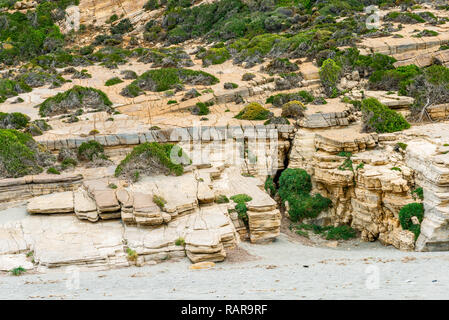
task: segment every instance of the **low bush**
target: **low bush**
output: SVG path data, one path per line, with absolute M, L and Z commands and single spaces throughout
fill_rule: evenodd
M 298 119 L 304 116 L 304 112 L 306 109 L 304 105 L 299 101 L 294 100 L 287 103 L 282 106 L 282 111 L 281 116 L 287 118 Z
M 245 194 L 236 194 L 238 195 L 231 196 L 230 199 L 236 203 L 235 208 L 236 212 L 238 213 L 238 217 L 246 224 L 244 225 L 248 225 L 248 219 L 246 202 L 250 201 L 253 199 L 251 197 Z
M 351 227 L 346 225 L 341 225 L 343 226 L 334 227 L 330 228 L 327 232 L 326 240 L 346 240 L 357 237 L 356 236 L 356 231 L 352 228 Z
M 125 88 L 129 92 L 122 91 L 122 95 L 129 93 L 133 96 L 137 96 L 143 91 L 151 91 L 156 92 L 165 91 L 173 88 L 177 85 L 183 84 L 198 85 L 211 85 L 220 82 L 217 78 L 212 75 L 202 71 L 179 68 L 163 68 L 159 69 L 150 70 L 142 74 L 138 78 Z
M 52 159 L 51 155 L 43 151 L 33 139 L 31 135 L 12 129 L 0 129 L 0 177 L 5 178 L 16 178 L 31 174 L 37 174 L 42 172 L 41 165 L 45 165 L 53 163 L 54 159 Z
M 104 92 L 94 88 L 78 86 L 74 86 L 74 87 L 62 93 L 56 95 L 47 99 L 39 105 L 39 113 L 41 117 L 52 116 L 67 113 L 72 110 L 76 110 L 84 108 L 92 108 L 98 110 L 102 110 L 111 111 L 112 103 Z
M 308 92 L 303 90 L 300 91 L 296 93 L 282 93 L 270 96 L 271 97 L 267 98 L 266 103 L 270 103 L 274 105 L 272 106 L 280 107 L 291 101 L 299 101 L 305 104 L 309 103 L 314 101 L 314 96 Z
M 212 65 L 220 64 L 224 63 L 227 60 L 231 58 L 231 56 L 227 48 L 223 47 L 221 48 L 211 48 L 205 52 L 204 56 L 202 58 L 203 65 L 207 65 L 214 64 Z
M 415 235 L 415 240 L 417 239 L 420 233 L 420 223 L 422 222 L 424 215 L 424 207 L 422 203 L 411 203 L 402 207 L 399 212 L 399 219 L 401 226 L 403 230 L 408 230 L 412 231 Z M 412 217 L 416 217 L 419 223 L 415 224 L 412 220 Z
M 259 103 L 253 102 L 243 108 L 235 117 L 235 118 L 243 120 L 264 120 L 268 119 L 271 115 L 270 111 L 262 107 Z
M 161 174 L 167 174 L 182 175 L 184 171 L 183 164 L 189 164 L 190 160 L 180 147 L 170 144 L 160 144 L 156 142 L 146 143 L 134 147 L 133 151 L 126 156 L 125 159 L 120 162 L 115 171 L 115 177 L 121 177 L 130 178 L 137 172 L 139 176 L 142 174 L 150 175 Z M 176 159 L 171 159 L 176 156 Z
M 293 169 L 289 168 L 283 171 L 279 179 L 279 186 L 278 193 L 283 202 L 288 202 L 289 207 L 288 211 L 291 221 L 297 221 L 303 218 L 314 218 L 318 216 L 320 212 L 329 208 L 332 204 L 331 200 L 320 195 L 321 194 L 309 195 L 312 188 L 311 177 L 304 169 Z
M 335 61 L 331 59 L 328 59 L 323 62 L 319 72 L 320 78 L 326 94 L 329 97 L 337 97 L 338 93 L 337 85 L 340 78 L 341 67 L 335 63 Z
M 78 157 L 80 160 L 87 161 L 92 161 L 95 159 L 106 159 L 106 155 L 104 153 L 104 148 L 101 144 L 94 140 L 92 140 L 87 142 L 83 142 L 78 149 Z
M 26 127 L 29 123 L 30 119 L 28 116 L 18 112 L 8 113 L 6 113 L 0 112 L 0 129 L 22 129 Z
M 117 77 L 114 77 L 109 79 L 105 82 L 105 86 L 111 86 L 116 84 L 121 83 L 124 81 L 122 80 L 121 79 Z
M 366 132 L 389 133 L 399 131 L 410 128 L 410 124 L 405 120 L 403 116 L 396 112 L 390 109 L 386 106 L 380 103 L 377 99 L 373 98 L 363 99 L 361 108 L 362 112 L 363 127 Z

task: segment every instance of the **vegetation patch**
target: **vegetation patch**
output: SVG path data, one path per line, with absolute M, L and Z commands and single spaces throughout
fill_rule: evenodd
M 326 94 L 329 97 L 334 97 L 338 96 L 339 92 L 337 88 L 337 85 L 340 78 L 341 72 L 341 68 L 333 59 L 328 59 L 323 62 L 319 72 L 320 78 Z
M 134 147 L 133 151 L 126 156 L 125 159 L 120 162 L 115 171 L 115 176 L 134 180 L 137 171 L 137 178 L 143 174 L 147 175 L 164 174 L 182 175 L 184 171 L 183 164 L 189 164 L 190 160 L 180 147 L 170 144 L 162 144 L 155 142 L 150 143 L 145 143 Z
M 403 116 L 384 105 L 380 103 L 377 99 L 373 98 L 363 99 L 361 108 L 362 112 L 363 127 L 365 132 L 389 133 L 399 131 L 410 128 L 410 124 L 405 120 Z
M 203 65 L 206 66 L 211 64 L 215 65 L 224 63 L 227 60 L 231 58 L 231 56 L 227 48 L 223 47 L 221 48 L 211 48 L 207 50 L 202 58 Z
M 298 101 L 303 103 L 304 104 L 310 103 L 310 102 L 314 101 L 314 96 L 310 93 L 306 91 L 302 90 L 296 93 L 282 93 L 270 96 L 271 97 L 267 98 L 266 103 L 270 103 L 277 107 L 281 107 L 287 103 L 291 101 Z
M 243 120 L 265 120 L 271 117 L 272 113 L 268 110 L 262 107 L 259 103 L 253 102 L 243 108 L 235 117 L 235 118 Z
M 220 82 L 217 78 L 212 75 L 202 71 L 197 71 L 188 69 L 166 68 L 150 70 L 144 73 L 123 90 L 121 94 L 127 96 L 134 97 L 140 94 L 144 91 L 149 91 L 156 92 L 165 91 L 173 88 L 177 85 L 185 84 L 196 85 L 211 85 Z M 132 89 L 129 88 L 131 85 Z
M 87 142 L 83 142 L 78 149 L 78 159 L 82 160 L 83 161 L 93 161 L 97 159 L 101 159 L 106 160 L 107 158 L 105 154 L 104 153 L 104 148 L 101 144 L 94 140 L 91 140 Z
M 248 225 L 248 219 L 246 202 L 248 202 L 252 200 L 253 199 L 249 196 L 245 194 L 238 194 L 231 197 L 230 198 L 232 201 L 236 203 L 235 207 L 235 211 L 238 213 L 238 217 L 246 224 L 244 225 Z
M 74 86 L 74 87 L 62 93 L 56 95 L 47 99 L 39 105 L 39 113 L 42 117 L 51 116 L 68 113 L 73 110 L 76 110 L 84 108 L 91 108 L 97 110 L 101 110 L 112 111 L 112 103 L 104 92 L 94 88 L 78 86 Z
M 399 219 L 402 229 L 412 231 L 415 235 L 415 240 L 417 239 L 420 233 L 420 223 L 422 222 L 424 215 L 424 207 L 422 203 L 411 203 L 402 207 L 399 213 Z
M 283 171 L 279 179 L 279 186 L 278 193 L 284 203 L 288 201 L 288 212 L 291 220 L 295 222 L 303 218 L 314 218 L 318 216 L 320 212 L 329 208 L 332 204 L 331 200 L 318 194 L 311 195 L 310 193 L 312 188 L 311 177 L 304 169 L 293 169 L 289 168 Z
M 5 178 L 15 178 L 27 175 L 40 173 L 43 171 L 41 166 L 48 166 L 52 164 L 55 159 L 39 145 L 35 142 L 31 135 L 11 129 L 0 129 L 0 145 L 2 146 L 0 149 L 0 177 Z
M 105 82 L 105 86 L 111 86 L 116 84 L 121 83 L 124 81 L 122 80 L 121 79 L 117 77 L 112 77 L 114 78 L 109 79 Z
M 28 116 L 18 112 L 8 113 L 6 113 L 0 112 L 0 129 L 23 129 L 29 124 L 30 118 Z

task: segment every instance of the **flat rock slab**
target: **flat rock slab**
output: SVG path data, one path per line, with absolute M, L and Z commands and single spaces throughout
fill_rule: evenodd
M 69 192 L 55 193 L 34 198 L 30 200 L 27 206 L 27 211 L 32 214 L 39 213 L 47 214 L 68 213 L 74 213 L 74 197 L 72 191 L 67 191 Z
M 29 270 L 34 268 L 34 266 L 32 262 L 28 260 L 25 254 L 15 254 L 11 255 L 0 255 L 0 271 L 10 271 L 15 268 L 21 267 L 25 269 L 25 270 Z
M 110 212 L 114 212 L 119 211 L 121 207 L 117 199 L 115 194 L 115 190 L 111 189 L 107 190 L 97 190 L 93 193 L 97 208 L 100 213 Z

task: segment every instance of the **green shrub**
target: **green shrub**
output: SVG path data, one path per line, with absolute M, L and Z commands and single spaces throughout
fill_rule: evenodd
M 105 86 L 111 86 L 116 84 L 121 83 L 124 81 L 122 80 L 121 79 L 117 77 L 112 77 L 114 78 L 109 79 L 105 82 Z
M 227 196 L 225 195 L 220 195 L 216 197 L 215 202 L 219 204 L 225 203 L 229 203 L 229 200 Z
M 104 92 L 94 88 L 78 86 L 74 86 L 74 87 L 62 93 L 56 95 L 47 99 L 39 105 L 39 114 L 43 117 L 56 115 L 66 113 L 71 110 L 77 110 L 84 107 L 90 107 L 99 110 L 110 110 L 112 103 Z
M 11 97 L 16 96 L 20 93 L 26 92 L 30 92 L 32 89 L 31 87 L 27 85 L 22 81 L 18 82 L 13 80 L 7 79 L 0 79 L 0 103 L 4 102 L 6 99 Z
M 71 166 L 75 167 L 77 165 L 77 161 L 75 159 L 71 158 L 66 158 L 61 162 L 61 166 L 63 170 L 67 169 L 69 167 L 73 167 Z
M 408 23 L 412 24 L 417 23 L 422 23 L 426 22 L 422 17 L 415 13 L 409 12 L 389 12 L 389 13 L 385 15 L 383 19 L 386 21 L 392 21 L 402 23 Z
M 396 145 L 397 148 L 399 149 L 406 150 L 406 149 L 408 145 L 406 143 L 398 142 Z
M 159 92 L 168 90 L 179 84 L 192 84 L 211 85 L 220 82 L 217 78 L 212 75 L 205 72 L 180 68 L 163 68 L 159 69 L 154 69 L 147 71 L 141 75 L 127 87 L 129 91 L 133 91 L 135 97 L 142 91 L 148 91 Z M 132 90 L 129 86 L 133 86 Z M 121 94 L 124 94 L 123 90 Z
M 20 276 L 21 275 L 27 271 L 26 269 L 20 266 L 15 268 L 14 268 L 9 271 L 12 275 L 16 276 Z
M 78 149 L 78 157 L 80 160 L 87 161 L 91 161 L 95 159 L 96 158 L 102 159 L 106 159 L 106 157 L 104 153 L 104 148 L 101 144 L 94 140 L 91 140 L 87 142 L 83 142 Z
M 309 194 L 312 189 L 312 184 L 310 175 L 304 170 L 296 168 L 296 169 L 288 168 L 281 173 L 279 180 L 279 194 L 282 199 L 286 199 L 292 194 L 298 194 L 300 195 Z
M 253 102 L 243 108 L 235 117 L 235 118 L 243 120 L 265 120 L 269 118 L 271 113 L 270 112 L 270 111 L 262 107 L 259 103 Z
M 53 174 L 60 175 L 60 173 L 56 168 L 52 167 L 51 167 L 47 169 L 47 173 L 49 174 Z
M 7 113 L 0 112 L 0 129 L 21 129 L 25 128 L 28 124 L 30 120 L 30 117 L 19 112 Z
M 196 105 L 198 109 L 198 115 L 206 115 L 210 113 L 209 107 L 206 103 L 200 102 L 196 103 Z
M 185 246 L 185 239 L 181 237 L 179 237 L 179 238 L 175 240 L 175 245 L 178 246 Z
M 412 190 L 411 195 L 412 193 L 412 195 L 415 200 L 417 196 L 420 200 L 422 200 L 424 199 L 423 188 L 421 187 L 417 187 L 416 189 Z
M 389 133 L 399 131 L 410 128 L 410 124 L 405 120 L 403 116 L 396 112 L 390 109 L 386 106 L 380 103 L 377 99 L 373 98 L 363 99 L 361 108 L 363 116 L 363 120 L 364 130 L 368 132 L 374 131 L 378 133 Z
M 294 100 L 287 103 L 285 103 L 282 107 L 282 111 L 281 116 L 287 118 L 297 119 L 302 117 L 304 116 L 304 112 L 306 108 L 300 101 L 296 101 Z
M 389 70 L 377 70 L 370 76 L 369 81 L 369 85 L 370 89 L 381 90 L 397 90 L 402 96 L 407 94 L 408 87 L 412 82 L 415 77 L 421 73 L 421 70 L 415 65 L 409 65 L 407 66 L 401 66 L 395 69 Z
M 276 186 L 274 182 L 273 177 L 269 176 L 267 176 L 267 177 L 264 184 L 264 189 L 273 197 L 276 193 Z
M 111 34 L 123 34 L 129 32 L 133 30 L 133 27 L 129 19 L 127 18 L 124 19 L 119 22 L 119 23 L 112 27 L 110 29 Z
M 357 237 L 356 236 L 356 231 L 352 228 L 351 227 L 346 225 L 341 225 L 343 226 L 334 227 L 330 228 L 327 232 L 326 240 L 346 240 Z
M 238 214 L 238 217 L 246 224 L 244 225 L 248 225 L 248 218 L 247 211 L 246 202 L 250 201 L 253 199 L 251 197 L 245 194 L 236 194 L 238 195 L 231 196 L 230 199 L 234 201 L 236 203 L 235 210 Z
M 159 0 L 149 0 L 145 3 L 144 8 L 146 10 L 155 10 L 159 8 L 160 6 L 159 2 L 157 1 Z
M 321 196 L 320 194 L 310 195 L 310 192 L 312 188 L 311 177 L 304 169 L 293 169 L 289 168 L 283 171 L 279 179 L 279 186 L 278 193 L 283 202 L 288 201 L 289 207 L 288 213 L 292 221 L 297 221 L 305 217 L 313 218 L 318 216 L 320 212 L 330 207 L 332 203 L 330 199 Z
M 275 107 L 280 107 L 291 101 L 299 101 L 303 103 L 309 103 L 313 101 L 314 101 L 314 96 L 308 92 L 303 90 L 296 93 L 282 93 L 270 96 L 271 97 L 267 98 L 266 103 L 272 103 Z
M 136 251 L 131 249 L 132 248 L 127 248 L 126 251 L 127 255 L 127 259 L 130 261 L 134 261 L 133 262 L 137 261 L 138 255 Z
M 211 48 L 207 50 L 203 58 L 202 57 L 203 64 L 207 65 L 208 64 L 214 64 L 214 65 L 223 63 L 227 60 L 231 58 L 231 56 L 227 48 L 223 47 L 221 48 Z
M 39 150 L 37 144 L 29 134 L 24 133 L 11 129 L 0 129 L 0 176 L 7 178 L 16 178 L 31 174 L 37 174 L 43 171 L 39 164 L 38 157 Z
M 316 194 L 312 196 L 308 194 L 292 194 L 287 197 L 287 199 L 289 206 L 289 211 L 288 211 L 291 221 L 297 221 L 303 218 L 315 218 L 324 210 L 328 209 L 332 204 L 331 200 L 320 195 L 321 194 Z
M 424 207 L 422 203 L 411 203 L 402 207 L 399 212 L 399 219 L 401 226 L 403 230 L 408 230 L 412 231 L 415 235 L 415 240 L 417 239 L 420 233 L 420 224 L 415 224 L 413 224 L 412 220 L 413 215 L 418 219 L 419 223 L 421 223 L 423 219 L 424 215 Z
M 167 202 L 163 197 L 157 195 L 153 195 L 153 202 L 158 206 L 159 206 L 160 210 L 161 208 L 162 210 Z
M 338 90 L 336 86 L 340 78 L 341 67 L 335 63 L 335 61 L 331 59 L 328 59 L 323 62 L 319 72 L 320 78 L 326 94 L 330 97 L 334 97 L 338 95 Z
M 166 105 L 175 104 L 178 102 L 176 100 L 170 100 L 166 103 L 168 104 Z
M 120 162 L 115 171 L 115 176 L 126 176 L 135 172 L 151 174 L 164 173 L 178 175 L 182 175 L 184 171 L 182 163 L 174 163 L 171 158 L 172 149 L 176 146 L 172 144 L 160 144 L 156 142 L 144 143 L 134 147 L 133 151 L 126 156 L 125 159 Z M 186 162 L 190 161 L 180 147 L 177 155 L 182 158 L 181 161 Z

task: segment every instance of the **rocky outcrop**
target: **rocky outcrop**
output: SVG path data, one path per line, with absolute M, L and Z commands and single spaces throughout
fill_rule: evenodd
M 83 178 L 81 174 L 63 174 L 59 175 L 43 174 L 38 175 L 27 176 L 19 178 L 0 179 L 0 203 L 5 202 L 23 200 L 36 196 L 72 190 L 76 189 L 80 185 Z

